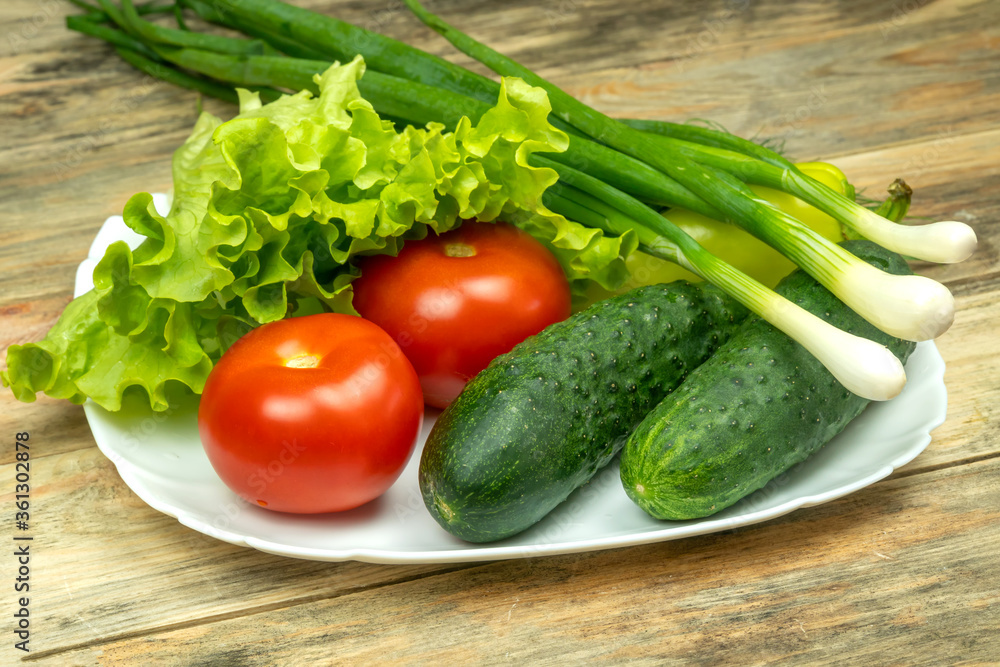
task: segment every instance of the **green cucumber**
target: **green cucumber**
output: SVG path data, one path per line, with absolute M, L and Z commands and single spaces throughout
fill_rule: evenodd
M 706 517 L 732 505 L 815 452 L 862 412 L 869 401 L 849 392 L 806 349 L 762 319 L 751 317 L 707 362 L 692 372 L 680 387 L 650 412 L 629 438 L 621 455 L 621 479 L 627 495 L 651 516 L 661 519 L 680 520 Z M 803 271 L 797 271 L 780 283 L 776 291 L 837 327 L 884 344 L 904 363 L 916 345 L 885 334 L 859 316 Z M 894 274 L 911 274 L 904 258 L 869 241 L 848 241 L 842 246 L 874 266 Z
M 697 287 L 681 281 L 669 284 L 642 287 L 598 303 L 524 341 L 478 374 L 438 419 L 425 444 L 419 467 L 419 482 L 425 504 L 438 523 L 458 537 L 471 542 L 489 542 L 511 536 L 535 524 L 615 456 L 636 424 L 695 368 L 706 360 L 747 315 L 747 310 L 715 287 Z

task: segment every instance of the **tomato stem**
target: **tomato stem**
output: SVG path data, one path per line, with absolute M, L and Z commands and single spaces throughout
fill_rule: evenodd
M 457 242 L 455 243 L 449 243 L 444 246 L 444 253 L 447 257 L 458 258 L 475 256 L 477 253 L 474 247 L 464 243 Z
M 307 355 L 301 355 L 288 360 L 285 365 L 290 368 L 314 368 L 318 366 L 319 360 L 316 356 L 305 354 Z

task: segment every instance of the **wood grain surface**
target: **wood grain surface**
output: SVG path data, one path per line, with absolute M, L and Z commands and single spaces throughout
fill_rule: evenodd
M 29 405 L 0 392 L 0 505 L 8 514 L 7 540 L 14 536 L 14 432 L 32 432 L 31 653 L 13 649 L 15 558 L 1 559 L 0 664 L 221 665 L 367 663 L 574 663 L 582 660 L 668 664 L 1000 664 L 1000 164 L 1000 3 L 990 0 L 796 1 L 712 0 L 703 3 L 569 0 L 548 3 L 439 0 L 431 9 L 603 111 L 622 116 L 679 120 L 707 117 L 740 134 L 780 140 L 791 158 L 832 160 L 873 197 L 898 176 L 915 188 L 912 215 L 967 221 L 979 234 L 980 246 L 971 260 L 953 266 L 914 265 L 918 271 L 948 284 L 959 303 L 956 323 L 937 343 L 946 362 L 950 412 L 925 452 L 889 478 L 842 499 L 746 529 L 629 549 L 483 564 L 400 566 L 312 562 L 281 558 L 213 540 L 144 505 L 97 449 L 81 408 L 43 397 Z M 198 96 L 140 75 L 101 44 L 65 30 L 64 16 L 78 11 L 62 0 L 3 0 L 0 14 L 0 348 L 41 338 L 70 300 L 76 268 L 101 224 L 135 192 L 168 190 L 170 153 L 183 142 L 198 113 Z M 395 2 L 298 1 L 468 65 Z M 208 99 L 205 108 L 228 117 L 235 109 Z

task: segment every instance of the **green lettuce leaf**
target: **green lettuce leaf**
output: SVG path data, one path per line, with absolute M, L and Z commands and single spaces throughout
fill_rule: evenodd
M 397 253 L 405 241 L 451 230 L 465 219 L 513 222 L 551 248 L 575 286 L 594 280 L 610 290 L 626 279 L 624 259 L 637 247 L 633 234 L 610 238 L 547 210 L 541 202 L 543 192 L 556 181 L 555 171 L 528 166 L 531 153 L 565 151 L 569 138 L 547 122 L 550 105 L 545 92 L 516 79 L 504 79 L 497 104 L 475 124 L 463 118 L 451 134 L 438 124 L 398 131 L 361 97 L 356 83 L 365 71 L 361 58 L 317 75 L 318 97 L 305 90 L 264 105 L 256 94 L 240 91 L 240 114 L 228 122 L 203 113 L 189 138 L 173 157 L 173 200 L 167 216 L 158 215 L 147 192 L 134 195 L 123 208 L 124 221 L 145 240 L 133 250 L 123 242 L 112 243 L 94 270 L 94 290 L 74 300 L 42 342 L 10 346 L 2 379 L 20 400 L 32 401 L 38 391 L 79 403 L 89 398 L 108 410 L 120 410 L 123 393 L 142 390 L 154 410 L 165 411 L 179 388 L 200 393 L 214 362 L 233 342 L 255 326 L 288 316 L 326 310 L 351 313 L 351 282 L 360 274 L 353 260 L 358 255 Z

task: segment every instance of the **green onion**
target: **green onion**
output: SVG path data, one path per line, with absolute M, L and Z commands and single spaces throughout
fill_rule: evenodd
M 238 103 L 238 96 L 233 89 L 208 80 L 193 77 L 169 68 L 161 63 L 153 61 L 139 53 L 130 49 L 122 47 L 116 47 L 116 51 L 124 60 L 138 69 L 154 77 L 182 87 L 234 103 Z
M 370 69 L 468 95 L 493 105 L 499 90 L 499 84 L 442 59 L 376 33 L 340 21 L 332 17 L 271 0 L 206 0 L 190 3 L 193 9 L 208 8 L 214 11 L 214 15 L 228 22 L 232 18 L 247 22 L 266 32 L 281 34 L 285 40 L 293 40 L 334 61 L 348 62 L 360 52 Z
M 954 263 L 963 261 L 971 255 L 977 244 L 976 234 L 969 225 L 956 221 L 943 221 L 922 225 L 903 225 L 895 224 L 879 214 L 841 196 L 824 185 L 807 177 L 796 169 L 788 174 L 785 190 L 830 215 L 863 236 L 896 252 L 919 259 L 939 263 Z
M 673 149 L 691 159 L 728 171 L 745 182 L 766 186 L 789 193 L 822 211 L 861 235 L 893 251 L 919 259 L 939 263 L 954 263 L 966 260 L 975 249 L 977 242 L 975 232 L 967 224 L 955 221 L 945 221 L 917 226 L 904 226 L 896 224 L 885 217 L 860 205 L 805 174 L 793 165 L 781 166 L 726 149 L 720 149 L 677 140 L 664 145 L 666 149 Z
M 100 0 L 102 6 L 111 18 L 125 29 L 135 35 L 151 42 L 180 46 L 205 49 L 236 54 L 266 54 L 273 51 L 266 43 L 256 40 L 240 40 L 228 38 L 221 38 L 207 34 L 163 28 L 142 19 L 131 0 L 123 0 L 120 14 L 114 9 L 109 0 Z
M 103 40 L 117 47 L 127 49 L 132 52 L 143 55 L 145 60 L 163 62 L 161 58 L 151 49 L 146 45 L 123 32 L 108 27 L 88 18 L 88 16 L 70 16 L 66 18 L 67 27 L 71 29 Z M 154 74 L 157 78 L 161 78 Z

